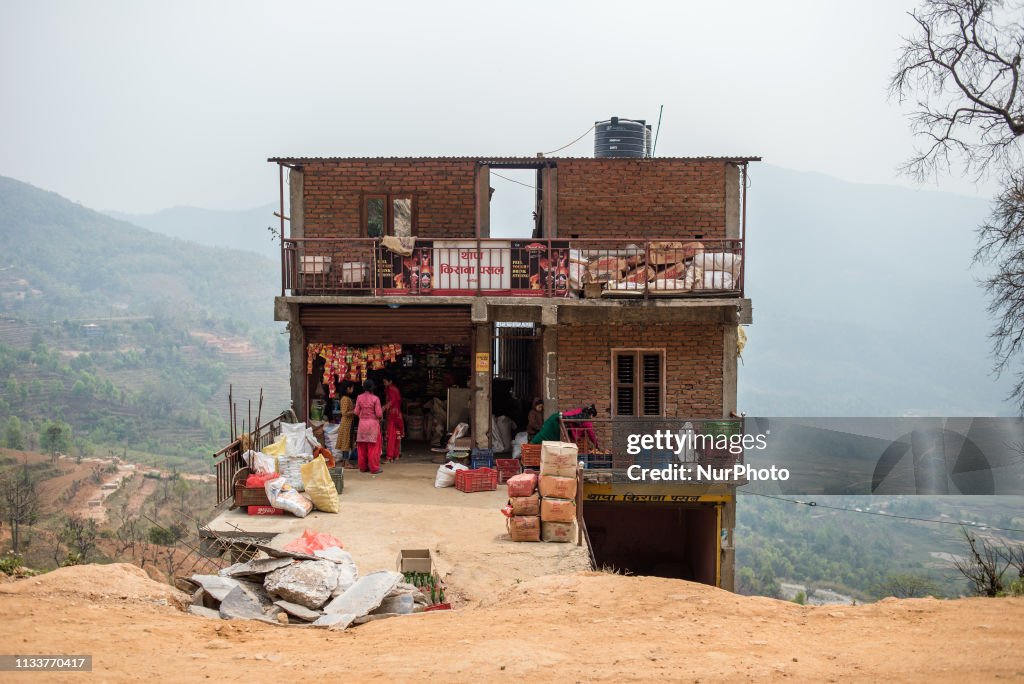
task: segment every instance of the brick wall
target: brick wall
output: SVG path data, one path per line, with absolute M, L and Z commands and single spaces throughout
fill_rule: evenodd
M 687 239 L 698 237 L 725 238 L 726 162 L 719 160 L 627 159 L 580 159 L 557 161 L 558 205 L 558 233 L 560 237 L 578 236 L 582 238 L 609 237 L 669 237 Z
M 306 237 L 354 237 L 362 235 L 361 218 L 363 196 L 370 194 L 407 194 L 415 197 L 416 211 L 415 235 L 425 238 L 471 237 L 475 235 L 475 208 L 474 175 L 476 163 L 471 160 L 346 160 L 341 161 L 308 162 L 303 165 L 304 232 Z
M 592 402 L 597 405 L 599 418 L 609 418 L 611 405 L 611 349 L 616 348 L 664 348 L 666 369 L 665 415 L 695 418 L 718 418 L 722 416 L 723 384 L 722 370 L 723 336 L 720 324 L 709 322 L 692 322 L 671 324 L 582 324 L 560 325 L 558 329 L 558 388 L 559 410 L 566 410 Z

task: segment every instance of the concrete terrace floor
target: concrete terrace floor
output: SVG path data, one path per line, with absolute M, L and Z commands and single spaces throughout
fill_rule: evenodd
M 356 560 L 361 574 L 383 569 L 395 569 L 400 549 L 431 549 L 437 570 L 449 587 L 448 595 L 457 603 L 480 600 L 501 589 L 534 577 L 589 569 L 589 560 L 585 545 L 548 543 L 517 543 L 510 540 L 500 508 L 507 502 L 506 485 L 498 485 L 497 491 L 466 494 L 452 487 L 440 489 L 433 487 L 438 464 L 430 462 L 428 455 L 411 453 L 396 464 L 382 464 L 383 474 L 375 476 L 354 469 L 345 471 L 345 482 L 338 515 L 314 511 L 302 519 L 286 514 L 278 516 L 250 516 L 242 509 L 221 512 L 209 525 L 211 531 L 229 536 L 242 533 L 273 535 L 270 545 L 279 549 L 308 529 L 331 534 L 339 539 Z

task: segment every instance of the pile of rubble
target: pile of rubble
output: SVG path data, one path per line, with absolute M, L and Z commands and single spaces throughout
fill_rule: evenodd
M 193 575 L 188 582 L 193 591 L 192 605 L 187 609 L 194 615 L 223 619 L 252 619 L 274 624 L 342 629 L 378 619 L 421 612 L 429 605 L 430 599 L 414 585 L 406 583 L 400 572 L 382 570 L 360 577 L 351 554 L 337 547 L 315 550 L 310 554 L 280 550 L 260 545 L 259 557 L 224 568 L 216 575 Z

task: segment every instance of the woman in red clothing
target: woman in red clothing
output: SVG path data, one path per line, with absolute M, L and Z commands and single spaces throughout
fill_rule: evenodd
M 400 459 L 401 439 L 404 435 L 404 423 L 402 415 L 401 395 L 397 387 L 389 377 L 385 377 L 383 381 L 385 389 L 385 404 L 383 408 L 386 416 L 387 444 L 386 456 L 388 463 Z
M 358 464 L 360 472 L 380 473 L 381 435 L 379 422 L 383 414 L 380 401 L 374 393 L 374 381 L 367 379 L 363 385 L 363 391 L 356 399 L 353 413 L 359 420 L 356 437 L 356 445 L 358 456 Z

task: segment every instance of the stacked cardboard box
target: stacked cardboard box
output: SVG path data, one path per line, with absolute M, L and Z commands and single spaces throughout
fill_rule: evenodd
M 577 445 L 570 443 L 545 441 L 542 445 L 540 461 L 540 489 L 541 501 L 540 514 L 541 540 L 548 542 L 570 542 L 575 534 L 576 505 L 575 501 L 577 484 L 576 476 L 578 454 Z
M 524 473 L 508 478 L 507 483 L 510 504 L 512 508 L 512 516 L 508 522 L 509 531 L 513 541 L 541 541 L 540 498 L 536 491 L 537 485 L 537 475 L 533 473 Z

